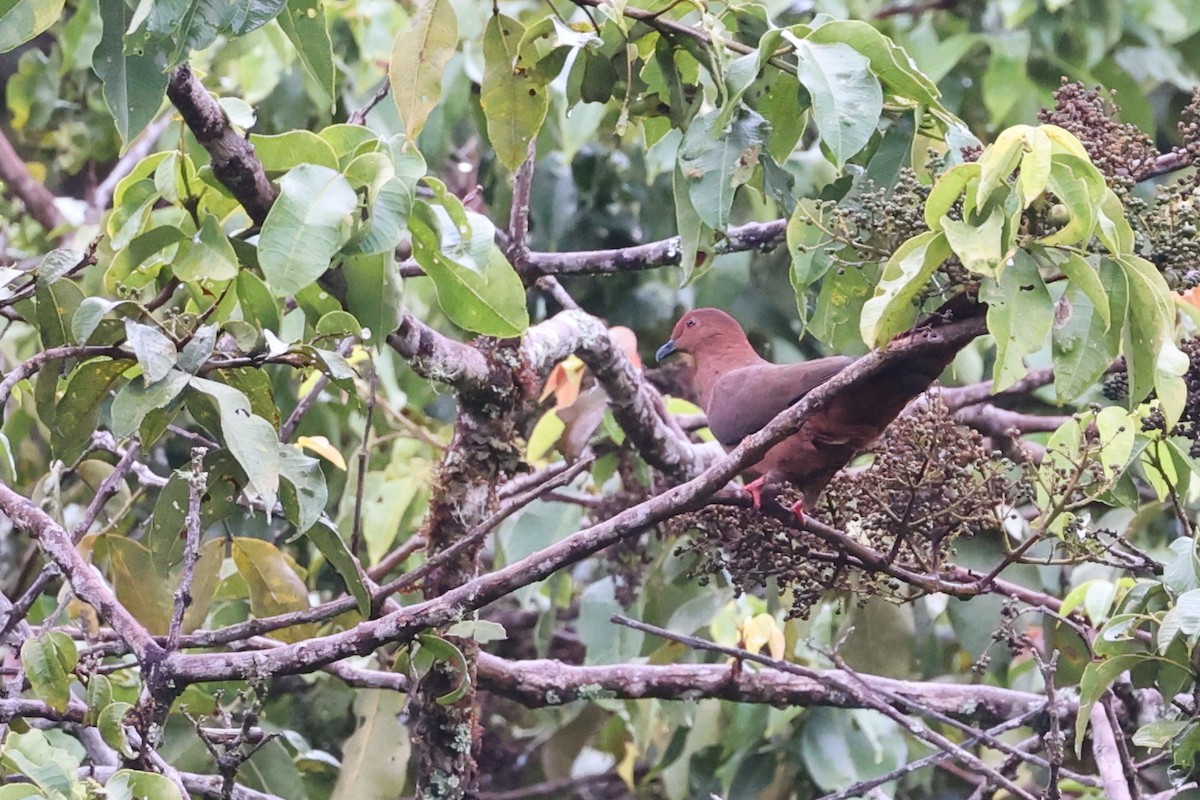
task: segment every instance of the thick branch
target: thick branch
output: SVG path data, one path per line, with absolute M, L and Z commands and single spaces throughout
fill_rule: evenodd
M 521 349 L 523 360 L 536 373 L 543 375 L 555 364 L 575 353 L 586 363 L 608 394 L 614 417 L 646 461 L 675 480 L 684 480 L 698 475 L 704 467 L 703 458 L 667 413 L 658 392 L 643 379 L 600 320 L 581 311 L 565 311 L 527 331 L 523 338 Z
M 472 389 L 486 386 L 490 379 L 490 370 L 487 360 L 479 350 L 471 346 L 454 340 L 439 333 L 406 312 L 397 330 L 388 336 L 388 344 L 408 362 L 412 369 L 423 377 L 460 388 Z
M 560 705 L 579 700 L 592 700 L 601 698 L 687 700 L 710 698 L 777 705 L 826 706 L 845 708 L 863 708 L 851 694 L 831 690 L 828 683 L 768 668 L 733 670 L 729 664 L 628 664 L 593 666 L 575 666 L 547 659 L 514 662 L 482 652 L 477 665 L 482 687 L 532 707 Z M 950 716 L 972 720 L 985 725 L 1005 721 L 1045 706 L 1045 696 L 992 686 L 904 681 L 860 674 L 870 687 L 886 690 Z M 826 671 L 844 681 L 850 677 L 839 670 Z
M 190 70 L 187 64 L 178 67 L 172 72 L 167 88 L 167 96 L 183 116 L 184 121 L 199 143 L 210 155 L 214 176 L 227 188 L 244 208 L 255 224 L 260 225 L 264 222 L 277 193 L 256 156 L 252 144 L 235 131 L 221 108 Z
M 30 215 L 34 219 L 47 231 L 53 230 L 64 224 L 66 220 L 55 204 L 55 196 L 31 175 L 25 163 L 6 136 L 0 130 L 0 178 L 8 187 L 24 204 Z

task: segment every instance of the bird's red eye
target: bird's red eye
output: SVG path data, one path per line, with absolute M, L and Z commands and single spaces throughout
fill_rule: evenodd
M 693 327 L 696 325 L 696 321 L 693 317 L 692 319 L 688 319 L 686 322 L 686 327 Z

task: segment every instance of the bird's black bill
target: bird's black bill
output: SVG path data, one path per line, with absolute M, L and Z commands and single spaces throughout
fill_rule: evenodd
M 656 361 L 662 362 L 661 361 L 676 351 L 676 345 L 674 339 L 668 341 L 657 350 L 655 355 Z

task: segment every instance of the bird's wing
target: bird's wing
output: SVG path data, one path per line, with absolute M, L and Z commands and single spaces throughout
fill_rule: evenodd
M 829 357 L 795 364 L 781 365 L 762 363 L 729 370 L 718 381 L 706 412 L 710 429 L 719 442 L 728 447 L 735 446 L 746 436 L 759 431 L 781 412 L 818 386 L 827 381 L 851 363 L 852 359 L 844 357 Z

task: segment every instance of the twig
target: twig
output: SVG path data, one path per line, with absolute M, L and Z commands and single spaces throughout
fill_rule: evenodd
M 424 537 L 417 535 L 413 535 L 400 546 L 394 549 L 381 559 L 379 563 L 367 570 L 368 577 L 375 581 L 383 580 L 394 568 L 401 564 L 416 552 L 425 548 L 426 544 Z
M 878 777 L 857 782 L 842 790 L 821 796 L 815 800 L 846 800 L 861 796 L 868 791 L 928 766 L 934 765 L 951 757 L 952 753 L 939 750 L 902 766 Z M 988 729 L 986 735 L 994 738 L 1005 732 L 1022 726 L 1042 712 L 1038 709 L 1026 713 Z M 984 737 L 972 737 L 960 744 L 964 748 L 974 747 L 982 743 Z
M 528 238 L 532 180 L 535 168 L 537 143 L 535 136 L 528 144 L 526 157 L 514 178 L 508 233 L 508 241 L 507 254 L 514 267 L 521 273 L 525 254 L 528 252 Z
M 537 279 L 537 286 L 548 294 L 561 306 L 565 309 L 572 310 L 581 310 L 578 304 L 555 277 L 551 275 L 543 275 Z
M 95 494 L 71 533 L 72 542 L 78 543 L 88 531 L 105 505 L 122 488 L 125 477 L 131 472 L 133 463 L 140 454 L 140 443 L 134 438 L 112 470 L 102 481 Z
M 359 449 L 357 460 L 357 479 L 352 532 L 349 544 L 351 554 L 357 556 L 362 540 L 362 522 L 363 504 L 372 429 L 372 423 L 377 391 L 377 376 L 373 368 L 368 375 L 368 394 L 366 400 L 366 408 L 363 437 Z
M 166 645 L 168 651 L 178 650 L 185 612 L 192 602 L 191 587 L 199 554 L 201 530 L 200 504 L 202 495 L 207 487 L 207 473 L 203 471 L 203 459 L 206 452 L 205 448 L 197 447 L 192 450 L 191 470 L 188 479 L 188 504 L 185 526 L 186 537 L 182 562 L 182 569 L 174 600 L 173 612 L 169 627 Z
M 306 413 L 313 407 L 319 398 L 321 393 L 331 380 L 327 373 L 322 373 L 313 384 L 309 392 L 299 400 L 296 406 L 280 428 L 279 437 L 281 441 L 289 441 Z M 337 345 L 336 352 L 344 357 L 349 352 L 355 341 L 354 337 L 346 337 Z
M 369 112 L 388 96 L 390 89 L 390 81 L 386 76 L 380 83 L 373 95 L 364 106 L 350 113 L 347 118 L 347 123 L 354 125 L 363 125 Z
M 18 382 L 32 376 L 48 363 L 58 359 L 75 358 L 89 358 L 99 356 L 108 356 L 114 359 L 135 360 L 133 355 L 113 346 L 64 345 L 41 351 L 15 367 L 0 382 L 0 410 L 7 402 L 13 389 Z

